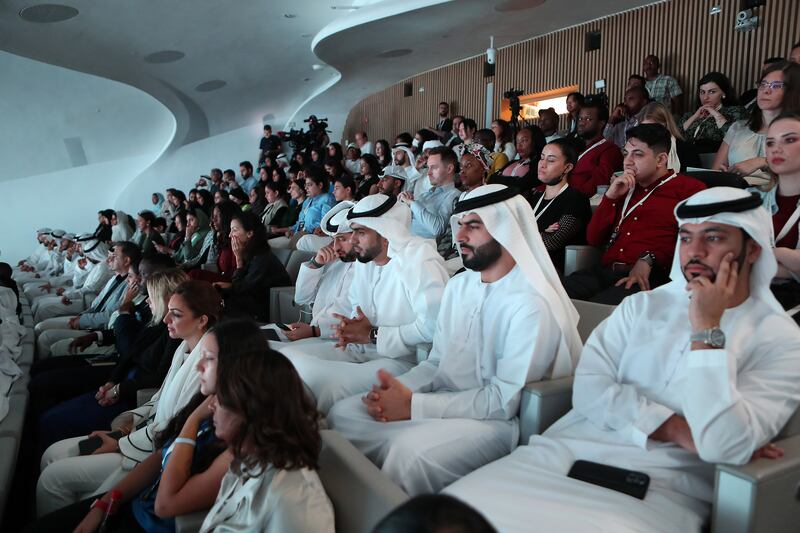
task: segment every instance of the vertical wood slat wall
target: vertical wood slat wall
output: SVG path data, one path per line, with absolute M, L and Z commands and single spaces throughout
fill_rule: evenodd
M 749 32 L 734 32 L 734 26 L 740 0 L 668 0 L 661 3 L 622 13 L 502 48 L 498 51 L 495 77 L 483 78 L 484 55 L 469 59 L 408 78 L 362 100 L 351 109 L 344 130 L 344 139 L 353 139 L 356 131 L 365 129 L 372 140 L 384 138 L 392 143 L 396 134 L 435 125 L 437 103 L 442 100 L 451 102 L 451 112 L 472 117 L 482 126 L 485 109 L 485 86 L 490 81 L 494 82 L 494 116 L 499 115 L 503 92 L 513 87 L 534 93 L 577 84 L 583 93 L 594 93 L 594 80 L 605 79 L 611 105 L 621 101 L 628 75 L 641 72 L 642 59 L 651 52 L 661 57 L 662 72 L 677 78 L 683 90 L 681 109 L 694 108 L 696 81 L 705 73 L 715 70 L 727 74 L 739 94 L 754 84 L 763 60 L 771 56 L 787 56 L 792 43 L 800 39 L 800 0 L 768 0 L 766 5 L 754 10 L 759 19 L 757 29 Z M 601 50 L 584 52 L 585 33 L 597 30 L 601 31 Z M 404 82 L 412 84 L 412 96 L 403 98 Z M 710 16 L 709 9 L 716 5 L 721 6 L 722 13 Z

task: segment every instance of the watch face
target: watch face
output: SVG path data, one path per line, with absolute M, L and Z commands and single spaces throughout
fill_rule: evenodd
M 718 328 L 713 328 L 710 332 L 709 336 L 710 344 L 716 347 L 720 347 L 724 346 L 725 342 L 725 336 L 722 330 Z

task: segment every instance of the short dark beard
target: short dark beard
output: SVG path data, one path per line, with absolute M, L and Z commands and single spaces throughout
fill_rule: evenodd
M 700 276 L 700 274 L 689 277 L 685 271 L 686 267 L 695 264 L 704 266 L 712 273 L 709 278 L 711 282 L 716 282 L 717 273 L 707 265 L 701 261 L 692 259 L 681 269 L 687 282 Z M 737 272 L 740 274 L 743 268 L 747 253 L 747 248 L 746 244 L 747 240 L 746 238 L 739 255 L 734 260 L 737 264 Z
M 467 258 L 462 255 L 463 266 L 471 270 L 479 272 L 484 271 L 498 261 L 502 254 L 502 246 L 496 240 L 492 240 L 476 248 L 465 244 L 458 245 L 463 249 L 468 249 L 473 252 L 471 257 Z
M 353 262 L 357 260 L 358 256 L 355 251 L 352 250 L 343 256 L 339 256 L 340 260 L 345 263 L 349 263 Z
M 381 252 L 381 247 L 380 242 L 373 247 L 366 249 L 360 254 L 353 252 L 356 256 L 357 260 L 362 263 L 368 263 L 374 260 Z

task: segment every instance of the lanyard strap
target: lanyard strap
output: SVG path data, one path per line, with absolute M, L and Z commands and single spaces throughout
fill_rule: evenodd
M 616 226 L 617 232 L 623 222 L 633 211 L 644 203 L 658 188 L 676 177 L 676 173 L 674 173 L 660 182 L 640 200 L 629 209 L 628 210 L 628 205 L 633 195 L 635 188 L 635 186 L 629 191 L 624 202 L 620 219 Z
M 601 145 L 608 141 L 604 138 L 599 141 L 595 143 L 581 153 L 578 157 L 578 161 L 586 154 L 590 151 L 596 147 Z
M 792 226 L 796 224 L 800 218 L 800 200 L 794 210 L 794 211 L 778 234 L 775 239 L 775 243 L 783 239 L 789 232 Z M 777 192 L 776 195 L 777 198 Z
M 530 163 L 530 159 L 526 159 L 521 161 L 520 162 L 514 169 L 512 172 L 511 176 L 516 177 L 518 177 L 517 173 L 516 173 L 519 168 L 523 166 L 528 167 Z
M 547 209 L 551 205 L 555 202 L 556 198 L 568 188 L 568 183 L 565 183 L 562 187 L 558 192 L 540 212 L 538 212 L 538 209 L 543 200 L 545 196 L 544 191 L 534 207 L 535 220 L 538 220 L 541 216 Z

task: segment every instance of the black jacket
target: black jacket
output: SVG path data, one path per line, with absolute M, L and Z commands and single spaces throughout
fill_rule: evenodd
M 226 316 L 247 316 L 261 322 L 269 322 L 269 291 L 270 287 L 287 286 L 292 284 L 286 269 L 278 258 L 267 248 L 248 260 L 247 264 L 242 268 L 237 268 L 233 274 L 231 288 L 223 291 Z

